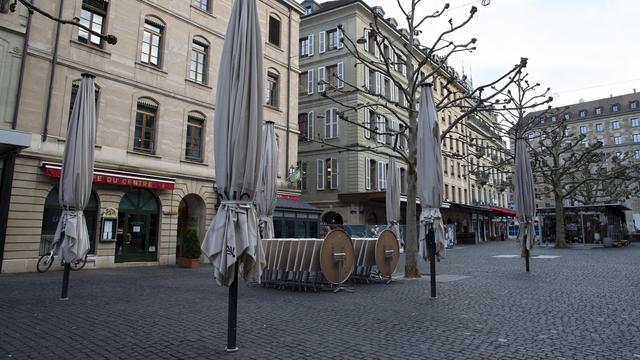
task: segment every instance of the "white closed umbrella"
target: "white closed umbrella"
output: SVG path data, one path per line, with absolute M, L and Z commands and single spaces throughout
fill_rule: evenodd
M 273 213 L 275 209 L 277 200 L 277 186 L 278 150 L 274 126 L 274 122 L 269 121 L 264 125 L 263 140 L 263 149 L 261 153 L 261 163 L 260 174 L 256 198 L 256 206 L 258 211 L 260 231 L 263 239 L 270 239 L 274 238 Z
M 95 98 L 95 91 L 94 76 L 89 74 L 83 74 L 77 93 L 67 128 L 67 134 L 59 184 L 59 202 L 63 210 L 56 229 L 53 241 L 55 252 L 65 263 L 62 294 L 61 298 L 66 300 L 67 296 L 69 269 L 70 263 L 83 260 L 90 248 L 90 240 L 83 211 L 89 202 L 93 179 L 94 152 L 96 129 Z
M 418 180 L 417 184 L 421 207 L 420 223 L 421 222 L 419 239 L 423 256 L 429 258 L 431 270 L 431 296 L 435 298 L 435 257 L 443 257 L 445 247 L 444 228 L 440 208 L 442 204 L 442 192 L 443 182 L 440 132 L 437 119 L 437 114 L 433 97 L 431 84 L 421 87 L 420 104 L 420 112 L 418 118 L 417 165 Z M 427 247 L 432 249 L 426 252 Z M 430 243 L 427 242 L 429 236 Z
M 387 173 L 387 186 L 385 195 L 386 205 L 386 215 L 389 226 L 399 240 L 400 240 L 399 222 L 400 216 L 400 171 L 395 158 L 390 157 L 389 166 Z
M 535 196 L 534 181 L 526 141 L 523 137 L 516 138 L 516 145 L 514 177 L 514 196 L 516 211 L 516 218 L 519 223 L 519 227 L 517 239 L 519 245 L 524 249 L 526 264 L 526 271 L 529 272 L 529 255 L 534 245 L 535 239 L 534 223 L 535 211 Z
M 214 125 L 214 143 L 215 177 L 217 192 L 221 202 L 214 219 L 203 239 L 202 250 L 212 263 L 217 284 L 221 286 L 230 286 L 227 351 L 236 351 L 237 273 L 241 274 L 246 281 L 259 282 L 262 270 L 266 264 L 258 229 L 258 220 L 254 202 L 260 167 L 259 152 L 262 147 L 263 105 L 263 47 L 256 0 L 236 0 L 233 5 L 222 51 L 216 91 L 216 105 Z

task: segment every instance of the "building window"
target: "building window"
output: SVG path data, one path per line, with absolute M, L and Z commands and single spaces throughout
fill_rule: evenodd
M 640 159 L 640 150 L 635 150 L 634 153 L 635 159 Z
M 279 19 L 273 16 L 269 16 L 269 32 L 268 39 L 269 43 L 270 43 L 276 46 L 280 47 L 281 43 L 281 39 L 280 28 L 281 23 Z
M 376 190 L 377 182 L 377 166 L 378 162 L 376 160 L 365 158 L 365 190 Z
M 596 107 L 595 110 L 595 114 L 597 115 L 601 115 L 602 113 L 602 107 Z
M 200 83 L 206 83 L 206 73 L 208 53 L 208 43 L 203 40 L 195 39 L 192 42 L 191 56 L 190 75 L 189 75 L 191 80 Z
M 297 182 L 297 188 L 300 190 L 307 190 L 307 163 L 302 161 L 298 161 L 297 164 L 299 172 L 299 178 Z
M 325 161 L 325 171 L 324 176 L 326 180 L 327 188 L 330 189 L 338 189 L 338 160 L 334 158 L 326 158 Z
M 620 136 L 614 136 L 614 142 L 617 146 L 618 145 L 622 144 L 622 137 Z
M 449 201 L 449 187 L 446 183 L 444 186 L 445 188 L 445 201 Z
M 640 119 L 636 118 L 632 118 L 630 121 L 632 127 L 635 127 L 640 126 Z
M 325 138 L 329 139 L 338 137 L 338 118 L 337 109 L 333 108 L 325 111 Z
M 149 65 L 160 66 L 161 62 L 161 54 L 160 52 L 164 27 L 156 23 L 149 20 L 145 20 L 141 56 L 141 62 Z
M 311 6 L 307 6 L 305 9 L 305 15 L 311 15 L 312 13 L 312 8 Z
M 620 109 L 620 105 L 618 104 L 613 104 L 611 107 L 612 112 L 618 112 Z
M 587 115 L 587 110 L 580 110 L 579 115 L 580 118 L 585 118 Z
M 209 10 L 209 0 L 194 0 L 194 6 L 200 10 L 208 12 Z
M 597 123 L 596 126 L 596 130 L 597 132 L 601 132 L 604 131 L 604 127 L 603 123 Z
M 106 17 L 108 5 L 108 0 L 83 0 L 80 16 L 80 24 L 87 27 L 100 34 L 104 34 L 104 22 Z M 102 39 L 99 37 L 90 33 L 82 28 L 78 28 L 78 41 L 87 44 L 95 45 L 101 47 L 102 47 L 103 43 Z
M 571 118 L 571 113 L 567 113 L 569 112 L 563 114 L 563 118 L 566 120 L 570 120 Z
M 279 93 L 278 89 L 279 75 L 272 72 L 269 72 L 267 76 L 267 91 L 266 93 L 267 97 L 266 101 L 266 105 L 277 108 L 279 104 Z
M 612 129 L 620 129 L 620 122 L 618 121 L 612 121 Z
M 407 178 L 406 169 L 402 168 L 400 168 L 400 190 L 401 194 L 406 194 L 407 190 Z
M 185 153 L 185 159 L 199 162 L 203 160 L 202 155 L 203 134 L 204 120 L 204 116 L 196 113 L 189 114 L 187 125 L 187 131 Z
M 587 126 L 580 126 L 580 132 L 581 134 L 585 134 L 589 131 L 588 130 Z
M 633 134 L 633 142 L 638 143 L 640 143 L 640 134 Z
M 636 100 L 629 102 L 629 108 L 630 110 L 634 110 L 638 109 L 638 101 Z
M 564 130 L 564 136 L 567 137 L 573 136 L 572 135 L 571 128 L 567 127 Z
M 299 138 L 300 141 L 306 141 L 313 140 L 314 136 L 313 137 L 314 125 L 314 112 L 305 113 L 299 114 L 298 120 L 298 124 L 300 133 Z
M 333 29 L 326 32 L 327 40 L 327 51 L 328 51 L 336 49 L 343 47 L 341 45 L 341 31 L 338 29 Z
M 135 125 L 134 142 L 133 146 L 134 150 L 149 153 L 154 153 L 155 139 L 155 132 L 157 116 L 157 104 L 153 101 L 149 99 L 142 99 L 138 101 Z
M 313 56 L 314 44 L 313 39 L 314 41 L 314 36 L 315 35 L 311 34 L 306 37 L 300 39 L 300 45 L 299 43 L 300 51 L 300 57 L 302 58 L 310 56 Z

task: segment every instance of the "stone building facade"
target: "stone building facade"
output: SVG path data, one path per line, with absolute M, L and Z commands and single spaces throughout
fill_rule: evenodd
M 363 224 L 386 224 L 385 204 L 386 174 L 390 156 L 395 157 L 400 167 L 402 181 L 401 194 L 406 193 L 406 164 L 392 148 L 408 149 L 408 145 L 401 135 L 395 143 L 395 137 L 377 133 L 390 131 L 403 132 L 402 123 L 386 109 L 375 110 L 366 108 L 352 109 L 360 104 L 374 104 L 384 99 L 402 120 L 408 119 L 407 111 L 398 106 L 408 104 L 394 82 L 360 62 L 347 48 L 355 49 L 371 63 L 386 58 L 395 65 L 390 69 L 399 82 L 406 82 L 407 71 L 403 63 L 407 55 L 402 49 L 408 38 L 407 30 L 399 28 L 396 19 L 387 18 L 378 25 L 385 36 L 399 44 L 392 48 L 385 43 L 382 49 L 377 48 L 371 26 L 374 10 L 384 19 L 384 10 L 378 6 L 371 8 L 362 1 L 356 0 L 331 1 L 319 4 L 311 0 L 302 2 L 307 14 L 301 20 L 300 37 L 299 126 L 301 134 L 299 145 L 299 166 L 303 174 L 300 183 L 304 200 L 323 210 L 322 220 L 326 223 Z M 478 210 L 472 204 L 471 186 L 477 180 L 469 175 L 471 151 L 467 143 L 473 129 L 465 118 L 443 141 L 444 169 L 445 222 L 456 225 L 458 232 L 472 232 L 471 213 Z M 465 81 L 450 66 L 444 66 L 441 75 L 432 85 L 436 103 L 450 91 L 455 94 L 469 92 L 470 84 Z M 439 112 L 440 128 L 444 131 L 460 114 L 459 109 L 452 108 Z M 493 205 L 506 207 L 506 195 L 495 193 Z M 474 136 L 480 139 L 493 135 L 483 130 L 473 130 Z M 321 95 L 329 86 L 338 90 L 329 96 Z M 444 78 L 453 77 L 457 80 L 446 86 Z M 491 210 L 487 199 L 485 207 L 488 221 Z M 402 197 L 403 209 L 406 205 L 406 199 Z M 415 47 L 419 57 L 423 53 Z M 362 149 L 375 147 L 376 151 Z M 403 210 L 401 222 L 405 222 Z
M 74 26 L 57 24 L 41 16 L 33 15 L 16 129 L 32 133 L 32 145 L 16 158 L 2 272 L 35 271 L 35 262 L 46 250 L 59 214 L 57 203 L 57 188 L 60 161 L 64 150 L 67 123 L 80 74 L 87 71 L 96 75 L 97 128 L 94 187 L 87 214 L 92 241 L 88 267 L 174 264 L 180 241 L 187 228 L 195 228 L 201 238 L 213 216 L 216 201 L 213 156 L 213 127 L 218 66 L 232 1 L 190 0 L 175 1 L 165 0 L 61 0 L 37 3 L 46 11 L 67 18 L 79 17 L 82 23 L 118 37 L 117 45 L 109 45 Z M 265 120 L 275 121 L 279 147 L 279 179 L 285 179 L 297 161 L 297 97 L 288 93 L 288 89 L 297 89 L 299 73 L 297 55 L 299 19 L 304 11 L 297 2 L 290 0 L 262 1 L 258 2 L 265 51 Z M 116 234 L 110 234 L 102 226 L 104 214 L 115 208 L 117 224 Z

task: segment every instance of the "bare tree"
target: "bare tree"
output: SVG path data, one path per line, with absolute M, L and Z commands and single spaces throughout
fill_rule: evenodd
M 384 136 L 393 139 L 391 151 L 407 164 L 407 231 L 405 277 L 420 277 L 417 265 L 416 187 L 418 96 L 422 87 L 439 81 L 444 84 L 444 94 L 436 104 L 437 110 L 455 109 L 457 114 L 448 127 L 441 132 L 444 140 L 467 117 L 483 109 L 484 105 L 493 102 L 495 98 L 508 88 L 513 78 L 526 67 L 527 59 L 523 58 L 503 75 L 489 83 L 473 88 L 468 84 L 466 77 L 460 77 L 447 63 L 452 54 L 475 51 L 476 38 L 460 43 L 450 40 L 451 35 L 470 23 L 477 11 L 477 7 L 472 7 L 468 15 L 460 22 L 449 19 L 449 26 L 441 31 L 430 46 L 421 46 L 417 37 L 429 21 L 443 16 L 449 7 L 447 3 L 442 9 L 420 16 L 416 8 L 421 0 L 411 0 L 408 7 L 397 0 L 397 5 L 405 18 L 408 31 L 398 34 L 377 11 L 373 10 L 368 30 L 372 40 L 369 46 L 373 46 L 381 56 L 374 60 L 361 50 L 360 41 L 344 36 L 343 45 L 357 62 L 380 74 L 391 82 L 398 93 L 397 99 L 373 91 L 365 86 L 346 83 L 344 79 L 337 79 L 344 86 L 337 86 L 335 81 L 326 82 L 325 96 L 341 106 L 343 110 L 339 115 L 342 120 L 371 132 L 372 136 Z M 396 120 L 400 125 L 400 129 L 388 129 L 379 126 L 374 127 L 350 117 L 350 113 L 366 109 Z M 364 90 L 375 98 L 375 102 L 354 104 L 343 101 L 345 94 Z M 389 147 L 384 145 L 374 146 L 359 144 L 357 146 L 339 149 L 345 151 L 368 151 L 386 155 Z M 319 138 L 318 142 L 330 147 L 337 147 Z M 403 72 L 395 71 L 402 66 Z M 337 74 L 328 74 L 335 79 Z M 429 28 L 430 33 L 434 32 L 434 28 Z

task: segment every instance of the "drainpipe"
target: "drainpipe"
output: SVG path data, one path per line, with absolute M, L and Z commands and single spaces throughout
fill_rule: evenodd
M 29 44 L 29 40 L 31 27 L 32 15 L 29 11 L 27 21 L 23 43 L 23 47 L 21 63 L 20 67 L 19 80 L 17 90 L 13 116 L 12 123 L 12 129 L 16 130 L 17 126 L 18 114 L 19 113 L 21 97 L 22 89 L 23 85 L 24 75 L 26 65 L 27 49 Z M 30 3 L 34 2 L 31 0 Z
M 55 39 L 53 52 L 51 64 L 51 70 L 49 79 L 49 83 L 47 99 L 47 103 L 44 121 L 44 125 L 42 137 L 42 142 L 46 142 L 48 134 L 48 130 L 50 115 L 52 99 L 52 95 L 57 63 L 59 41 L 61 24 L 60 22 L 56 22 Z M 62 18 L 64 4 L 64 0 L 60 0 L 59 7 L 58 18 Z
M 288 12 L 288 34 L 289 38 L 287 55 L 288 59 L 287 66 L 288 74 L 287 79 L 288 83 L 287 90 L 287 100 L 286 123 L 286 141 L 285 164 L 285 178 L 289 177 L 289 158 L 290 136 L 290 123 L 291 83 L 291 48 L 292 38 L 291 36 L 292 22 L 291 18 L 292 14 L 292 9 L 289 5 Z

